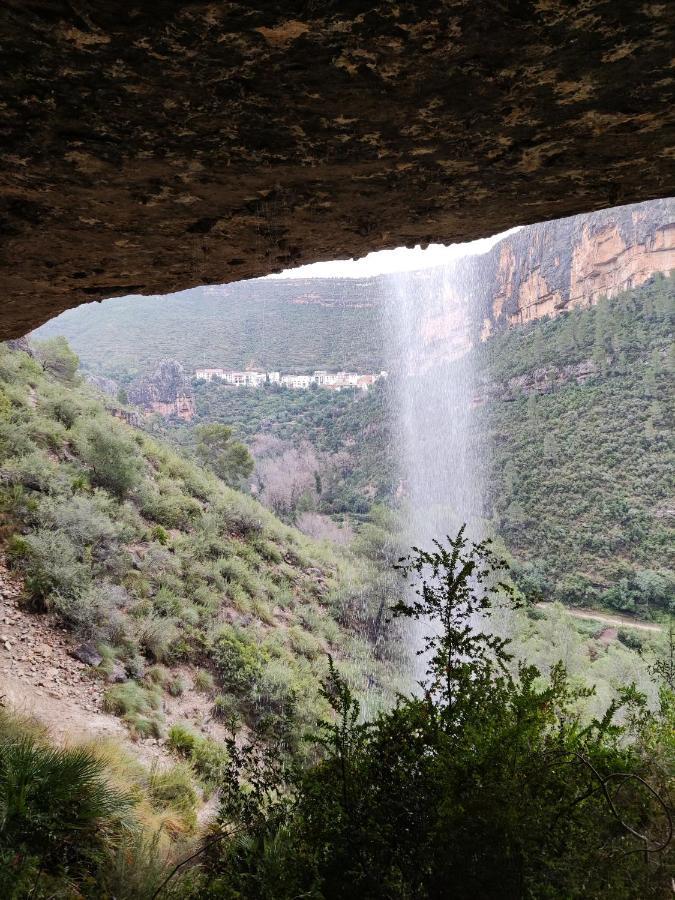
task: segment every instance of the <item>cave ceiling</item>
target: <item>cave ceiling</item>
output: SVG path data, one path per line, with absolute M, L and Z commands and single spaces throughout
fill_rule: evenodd
M 19 336 L 69 306 L 113 296 L 137 293 L 165 293 L 205 283 L 239 280 L 318 260 L 354 256 L 393 246 L 469 240 L 522 224 L 675 193 L 672 2 L 517 0 L 510 2 L 352 2 L 345 0 L 240 3 L 161 0 L 5 0 L 0 7 L 0 276 L 3 286 L 0 337 Z

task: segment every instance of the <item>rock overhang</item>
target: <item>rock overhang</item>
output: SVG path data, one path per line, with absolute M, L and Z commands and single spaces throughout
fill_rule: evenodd
M 467 0 L 412 2 L 255 2 L 247 4 L 168 0 L 110 3 L 103 0 L 10 0 L 0 13 L 4 65 L 0 71 L 0 221 L 3 298 L 0 337 L 18 336 L 71 305 L 131 293 L 164 293 L 200 284 L 238 280 L 321 259 L 360 255 L 393 246 L 469 240 L 522 224 L 674 193 L 672 31 L 667 4 L 545 0 L 476 4 Z

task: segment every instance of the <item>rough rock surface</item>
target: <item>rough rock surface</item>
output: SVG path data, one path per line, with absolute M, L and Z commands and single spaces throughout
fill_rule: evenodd
M 4 287 L 0 339 L 21 335 L 64 309 L 86 301 L 132 293 L 163 293 L 203 283 L 232 281 L 315 260 L 356 255 L 402 244 L 465 240 L 521 224 L 675 193 L 672 151 L 673 98 L 671 6 L 666 2 L 526 0 L 477 4 L 472 0 L 420 0 L 408 2 L 341 0 L 255 0 L 251 3 L 163 0 L 111 3 L 106 0 L 7 0 L 0 11 L 0 161 L 0 276 Z
M 186 377 L 182 366 L 176 360 L 163 360 L 152 373 L 135 381 L 129 388 L 128 393 L 129 401 L 150 412 L 155 412 L 167 417 L 175 416 L 188 422 L 195 414 L 194 396 L 190 382 Z
M 500 241 L 486 256 L 467 259 L 462 265 L 470 269 L 469 283 L 477 285 L 489 284 L 489 290 L 476 293 L 475 302 L 483 302 L 484 335 L 493 329 L 522 323 L 576 307 L 592 305 L 602 296 L 610 296 L 645 283 L 655 272 L 667 273 L 675 269 L 675 199 L 669 198 L 653 202 L 617 208 L 528 227 Z
M 113 379 L 97 374 L 85 373 L 85 380 L 102 393 L 109 397 L 116 397 L 119 390 L 119 384 Z

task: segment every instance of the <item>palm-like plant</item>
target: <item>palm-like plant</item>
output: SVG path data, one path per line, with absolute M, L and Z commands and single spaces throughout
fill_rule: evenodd
M 63 749 L 46 746 L 34 734 L 9 734 L 0 739 L 0 895 L 16 897 L 16 885 L 24 881 L 29 871 L 36 880 L 41 876 L 71 878 L 76 882 L 85 881 L 93 875 L 108 848 L 132 826 L 129 814 L 132 798 L 110 786 L 105 777 L 103 764 L 92 752 L 81 749 Z

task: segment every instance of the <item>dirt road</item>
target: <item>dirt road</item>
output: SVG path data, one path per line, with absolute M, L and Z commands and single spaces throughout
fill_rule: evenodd
M 642 622 L 625 616 L 607 614 L 593 610 L 580 609 L 572 607 L 566 607 L 566 611 L 572 616 L 580 619 L 596 621 L 615 627 L 625 627 L 645 631 L 658 633 L 663 630 L 662 626 L 655 623 Z M 544 602 L 538 602 L 535 607 L 545 610 L 551 608 L 551 604 Z

